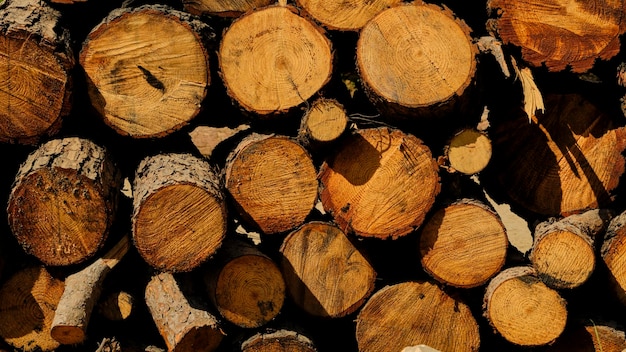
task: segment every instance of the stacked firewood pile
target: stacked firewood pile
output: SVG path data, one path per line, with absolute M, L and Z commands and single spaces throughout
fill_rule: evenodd
M 623 186 L 626 122 L 623 111 L 626 77 L 621 37 L 626 30 L 626 6 L 608 1 L 535 1 L 491 0 L 485 3 L 383 0 L 351 1 L 184 0 L 180 1 L 0 0 L 0 144 L 3 166 L 0 175 L 0 198 L 6 209 L 0 237 L 0 348 L 9 351 L 454 351 L 621 351 L 626 349 L 626 207 Z

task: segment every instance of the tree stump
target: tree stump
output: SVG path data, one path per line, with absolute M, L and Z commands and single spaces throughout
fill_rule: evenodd
M 376 273 L 368 261 L 339 228 L 333 225 L 322 222 L 310 222 L 289 234 L 284 240 L 280 250 L 282 257 L 282 268 L 288 290 L 292 299 L 298 306 L 311 315 L 323 317 L 338 318 L 352 313 L 362 306 L 374 289 Z
M 30 154 L 18 171 L 8 202 L 8 219 L 12 232 L 27 253 L 35 256 L 45 264 L 54 266 L 80 263 L 93 255 L 101 248 L 107 237 L 115 212 L 121 177 L 105 149 L 86 139 L 73 137 L 49 141 Z
M 147 5 L 137 8 L 123 8 L 112 11 L 104 20 L 91 31 L 83 44 L 80 56 L 80 62 L 85 71 L 91 103 L 102 116 L 105 122 L 120 134 L 138 138 L 163 137 L 187 125 L 199 112 L 210 82 L 210 72 L 207 46 L 214 36 L 210 27 L 189 14 L 160 5 Z
M 302 334 L 289 330 L 282 329 L 272 332 L 258 333 L 252 336 L 243 342 L 241 346 L 241 352 L 316 352 L 317 350 L 311 340 Z
M 445 149 L 445 154 L 450 167 L 454 170 L 467 175 L 471 175 L 476 174 L 486 168 L 491 159 L 492 151 L 492 146 L 491 141 L 485 133 L 472 129 L 463 129 L 452 137 Z
M 407 234 L 422 223 L 426 214 L 431 208 L 440 189 L 438 167 L 431 155 L 430 149 L 414 136 L 394 129 L 379 128 L 359 130 L 347 139 L 321 166 L 319 176 L 321 184 L 320 197 L 325 210 L 331 212 L 339 227 L 346 233 L 353 232 L 360 236 L 380 238 L 396 238 Z
M 331 0 L 298 0 L 297 3 L 301 8 L 329 29 L 333 30 L 352 31 L 358 31 L 370 20 L 379 13 L 389 7 L 399 4 L 401 0 L 376 0 L 370 1 L 366 0 L 362 0 L 347 2 L 339 2 Z
M 611 220 L 606 230 L 604 240 L 601 249 L 601 256 L 608 270 L 609 276 L 609 282 L 620 301 L 626 304 L 626 216 L 626 212 L 623 212 Z
M 227 221 L 226 207 L 218 175 L 211 168 L 208 162 L 188 154 L 162 154 L 145 158 L 139 165 L 135 174 L 132 225 L 134 245 L 144 260 L 152 266 L 162 271 L 181 272 L 189 271 L 198 266 L 215 253 L 221 245 L 226 233 Z
M 63 117 L 69 114 L 71 107 L 72 78 L 70 73 L 75 63 L 74 56 L 71 50 L 69 32 L 61 28 L 59 24 L 60 13 L 41 1 L 27 0 L 10 0 L 0 11 L 0 142 L 17 142 L 25 144 L 35 144 L 41 137 L 53 135 L 60 129 Z
M 240 104 L 245 110 L 263 115 L 287 111 L 291 108 L 303 103 L 325 85 L 332 73 L 332 59 L 331 44 L 322 31 L 312 22 L 298 15 L 295 8 L 278 4 L 260 9 L 240 17 L 227 29 L 223 36 L 218 53 L 222 78 L 230 96 Z
M 245 220 L 267 234 L 272 234 L 288 231 L 302 224 L 313 208 L 317 198 L 318 186 L 316 171 L 310 156 L 302 146 L 289 137 L 273 135 L 260 135 L 255 133 L 242 140 L 229 156 L 225 168 L 225 180 L 226 188 L 232 197 Z
M 186 11 L 196 15 L 212 15 L 224 17 L 238 17 L 247 12 L 270 5 L 275 2 L 272 0 L 183 0 L 182 2 Z
M 567 316 L 566 302 L 556 291 L 548 287 L 540 280 L 532 267 L 513 267 L 503 271 L 491 280 L 486 290 L 484 298 L 484 315 L 497 332 L 507 340 L 515 344 L 525 346 L 539 346 L 551 343 L 561 335 L 565 327 Z
M 336 140 L 345 132 L 348 124 L 348 117 L 342 105 L 337 100 L 321 98 L 314 101 L 309 109 L 307 110 L 302 119 L 299 131 L 299 139 L 313 147 L 327 144 Z
M 420 344 L 424 344 L 442 351 L 479 351 L 480 341 L 477 323 L 468 306 L 464 303 L 450 296 L 434 284 L 427 282 L 405 282 L 382 288 L 371 297 L 359 313 L 356 324 L 356 335 L 359 351 L 365 352 L 374 351 L 400 351 L 405 347 Z

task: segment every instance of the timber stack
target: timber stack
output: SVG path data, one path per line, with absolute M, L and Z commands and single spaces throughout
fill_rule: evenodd
M 604 1 L 487 0 L 468 4 L 462 1 L 335 0 L 0 0 L 0 197 L 6 211 L 0 235 L 0 351 L 308 351 L 623 351 L 626 347 L 626 187 L 624 179 L 626 142 L 626 50 L 621 43 L 626 27 L 626 4 Z

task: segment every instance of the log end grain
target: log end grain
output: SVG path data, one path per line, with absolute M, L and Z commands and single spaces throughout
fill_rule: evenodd
M 347 127 L 348 123 L 348 117 L 342 105 L 336 100 L 323 98 L 314 101 L 303 117 L 298 137 L 302 138 L 312 144 L 319 143 L 327 143 L 337 140 L 343 134 Z
M 491 158 L 492 152 L 492 148 L 491 141 L 485 133 L 470 129 L 465 129 L 454 136 L 450 141 L 446 149 L 446 156 L 451 167 L 457 171 L 467 175 L 472 175 L 480 172 L 487 166 Z
M 352 31 L 359 31 L 365 24 L 379 13 L 389 7 L 399 4 L 401 0 L 361 0 L 349 2 L 339 2 L 331 0 L 322 1 L 308 0 L 298 0 L 297 2 L 301 8 L 326 27 L 333 30 Z
M 611 220 L 607 228 L 601 250 L 601 255 L 602 259 L 605 264 L 609 274 L 609 282 L 619 300 L 626 305 L 626 217 L 626 213 L 623 212 Z
M 582 352 L 586 351 L 617 352 L 622 352 L 626 347 L 626 335 L 624 331 L 609 323 L 596 323 L 590 319 L 585 322 L 573 324 L 567 328 L 559 339 L 545 350 L 548 352 Z
M 271 0 L 231 0 L 225 1 L 203 0 L 183 0 L 182 2 L 185 10 L 193 14 L 200 15 L 212 15 L 224 17 L 238 17 L 245 13 L 267 6 L 275 2 Z

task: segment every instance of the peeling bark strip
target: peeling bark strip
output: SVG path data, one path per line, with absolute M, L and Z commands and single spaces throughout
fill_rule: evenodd
M 69 32 L 59 26 L 59 12 L 47 6 L 44 1 L 34 0 L 11 0 L 0 11 L 0 142 L 17 142 L 25 144 L 35 144 L 41 137 L 53 135 L 60 129 L 63 117 L 69 114 L 71 107 L 70 101 L 72 81 L 70 72 L 75 63 L 71 49 Z
M 354 31 L 358 31 L 370 20 L 376 15 L 389 7 L 399 4 L 402 0 L 367 0 L 347 1 L 325 0 L 298 0 L 297 2 L 301 8 L 329 29 L 335 30 Z
M 189 123 L 199 112 L 210 82 L 208 51 L 207 47 L 215 36 L 209 26 L 189 14 L 159 5 L 146 5 L 135 9 L 125 8 L 115 10 L 92 30 L 83 44 L 80 56 L 80 62 L 86 74 L 91 103 L 102 116 L 105 122 L 119 133 L 136 138 L 161 137 L 178 130 Z M 129 36 L 129 31 L 135 35 Z
M 145 158 L 137 168 L 134 183 L 132 230 L 135 247 L 147 263 L 160 270 L 177 272 L 190 271 L 210 257 L 221 245 L 226 232 L 227 220 L 226 207 L 219 178 L 207 161 L 188 154 L 164 154 Z
M 272 332 L 262 333 L 258 333 L 252 336 L 243 342 L 241 346 L 241 352 L 316 352 L 317 350 L 311 340 L 307 337 L 299 333 L 288 330 L 282 329 Z
M 9 199 L 7 209 L 9 224 L 14 235 L 27 253 L 33 255 L 47 265 L 67 265 L 79 263 L 91 257 L 105 242 L 115 213 L 121 177 L 106 151 L 89 140 L 77 138 L 66 138 L 47 142 L 29 155 L 18 171 Z

